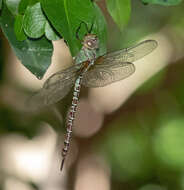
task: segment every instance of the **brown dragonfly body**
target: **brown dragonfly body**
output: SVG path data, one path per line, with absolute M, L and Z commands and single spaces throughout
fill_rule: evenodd
M 32 101 L 36 101 L 38 107 L 45 105 L 47 106 L 55 103 L 67 95 L 73 85 L 74 87 L 73 97 L 72 100 L 72 104 L 70 108 L 66 122 L 67 131 L 64 143 L 64 147 L 62 151 L 62 156 L 63 158 L 61 166 L 61 171 L 64 164 L 65 159 L 69 149 L 72 132 L 73 124 L 74 120 L 80 93 L 81 85 L 94 88 L 98 87 L 102 87 L 117 81 L 122 80 L 128 77 L 135 72 L 135 67 L 133 62 L 139 59 L 152 52 L 157 46 L 157 42 L 154 40 L 147 40 L 140 43 L 135 46 L 110 53 L 107 54 L 100 57 L 96 58 L 96 53 L 99 47 L 98 46 L 99 40 L 97 36 L 93 34 L 87 34 L 82 42 L 83 46 L 81 50 L 77 56 L 74 61 L 74 65 L 64 70 L 58 72 L 49 77 L 44 84 L 42 89 L 34 96 L 33 95 Z M 81 54 L 83 54 L 83 61 L 81 58 Z

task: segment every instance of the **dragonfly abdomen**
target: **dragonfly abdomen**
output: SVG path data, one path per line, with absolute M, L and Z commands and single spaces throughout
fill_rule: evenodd
M 77 110 L 77 106 L 78 104 L 80 91 L 82 79 L 82 75 L 80 75 L 77 79 L 74 86 L 73 98 L 72 99 L 72 104 L 69 111 L 66 125 L 67 131 L 64 143 L 64 146 L 62 150 L 62 156 L 63 158 L 61 166 L 61 170 L 62 170 L 64 163 L 64 161 L 68 152 L 70 144 L 70 142 L 72 134 L 73 122 L 75 118 L 75 114 Z

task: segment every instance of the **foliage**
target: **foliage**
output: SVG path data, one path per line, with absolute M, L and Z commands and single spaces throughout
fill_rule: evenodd
M 3 5 L 1 17 L 1 27 L 4 33 L 8 39 L 10 44 L 14 50 L 17 56 L 22 62 L 22 64 L 28 68 L 37 78 L 41 79 L 51 63 L 52 50 L 51 41 L 54 40 L 58 40 L 62 36 L 67 43 L 71 51 L 71 54 L 74 56 L 78 53 L 81 47 L 81 43 L 76 37 L 76 32 L 81 22 L 84 22 L 88 25 L 89 29 L 93 23 L 93 27 L 92 32 L 97 34 L 100 39 L 100 55 L 106 53 L 106 23 L 102 13 L 98 6 L 94 3 L 89 0 L 70 2 L 65 0 L 57 1 L 41 0 L 43 1 L 31 0 L 18 0 L 14 1 L 6 0 Z M 79 35 L 81 40 L 87 31 L 82 26 Z M 21 54 L 22 49 L 26 48 L 27 45 L 30 48 L 26 50 L 26 60 L 30 60 L 30 64 L 25 62 L 25 52 Z M 5 26 L 7 26 L 7 24 L 10 31 L 9 33 Z
M 120 28 L 121 29 L 123 29 L 128 23 L 130 17 L 131 9 L 131 5 L 130 0 L 123 0 L 125 1 L 117 0 L 107 0 L 107 7 L 110 14 L 114 20 Z
M 36 77 L 41 78 L 49 66 L 51 62 L 51 57 L 53 49 L 51 42 L 48 41 L 44 36 L 38 40 L 33 40 L 29 38 L 23 41 L 18 41 L 15 35 L 14 28 L 14 22 L 15 20 L 13 16 L 7 8 L 8 7 L 4 6 L 1 14 L 0 23 L 2 31 L 4 32 L 12 48 L 16 54 L 18 58 L 22 61 L 22 64 L 32 72 Z
M 106 34 L 107 36 L 106 22 L 102 12 L 95 2 L 88 0 L 78 0 L 74 1 L 70 0 L 18 0 L 4 0 L 1 16 L 1 27 L 10 44 L 18 58 L 19 58 L 24 66 L 38 78 L 41 79 L 50 65 L 51 64 L 52 50 L 51 41 L 60 39 L 62 36 L 69 46 L 72 56 L 75 56 L 79 51 L 81 47 L 81 43 L 76 37 L 76 32 L 81 22 L 85 22 L 89 28 L 93 25 L 92 32 L 97 34 L 100 40 L 100 50 L 99 55 L 106 53 Z M 131 0 L 106 0 L 108 10 L 113 19 L 122 31 L 128 23 L 131 15 Z M 181 0 L 164 1 L 158 0 L 143 0 L 144 3 L 149 3 L 167 5 L 172 5 L 181 2 Z M 84 26 L 81 29 L 79 34 L 81 40 L 87 32 Z M 8 25 L 9 30 L 6 29 L 5 25 Z M 29 60 L 29 64 L 24 60 Z M 2 0 L 1 0 L 0 4 L 2 7 Z M 26 49 L 26 52 L 21 50 Z M 24 56 L 25 52 L 27 56 Z
M 161 190 L 184 189 L 184 153 L 182 149 L 184 142 L 184 133 L 183 129 L 184 123 L 183 117 L 184 113 L 184 78 L 183 80 L 184 61 L 182 57 L 181 61 L 177 61 L 173 64 L 169 64 L 168 68 L 163 70 L 144 83 L 144 85 L 119 109 L 105 117 L 103 126 L 97 134 L 90 139 L 80 138 L 76 138 L 76 150 L 80 145 L 80 149 L 84 154 L 79 155 L 78 160 L 89 152 L 92 146 L 94 151 L 99 150 L 107 161 L 111 175 L 111 189 L 150 190 Z M 106 23 L 101 10 L 99 7 L 100 2 L 93 2 L 85 0 L 76 0 L 77 4 L 73 1 L 55 0 L 4 0 L 1 8 L 0 23 L 3 32 L 17 56 L 21 61 L 23 65 L 39 78 L 42 78 L 47 69 L 50 65 L 53 51 L 52 41 L 57 40 L 63 37 L 67 42 L 73 56 L 77 54 L 81 46 L 80 42 L 76 39 L 76 30 L 79 26 L 80 22 L 79 18 L 86 22 L 89 28 L 94 23 L 93 31 L 100 37 L 101 44 L 101 54 L 106 53 Z M 134 43 L 147 35 L 160 30 L 163 26 L 167 26 L 167 30 L 164 34 L 173 40 L 177 50 L 177 44 L 183 45 L 183 12 L 184 4 L 180 4 L 172 7 L 167 5 L 176 5 L 179 1 L 159 1 L 137 0 L 133 1 L 123 0 L 106 0 L 106 4 L 109 12 L 114 22 L 109 24 L 109 49 L 122 48 Z M 19 133 L 31 138 L 37 135 L 41 130 L 40 120 L 43 120 L 51 124 L 56 132 L 61 132 L 62 128 L 60 122 L 55 114 L 50 112 L 41 112 L 37 115 L 28 113 L 24 110 L 19 110 L 13 105 L 6 105 L 0 97 L 0 135 L 2 136 L 11 133 Z M 4 48 L 0 39 L 0 87 L 7 83 L 5 79 L 5 69 L 11 65 L 5 65 L 4 58 Z M 67 110 L 66 108 L 71 101 L 71 97 L 67 97 L 63 100 L 62 105 L 58 104 L 62 110 Z M 72 186 L 75 178 L 75 173 L 72 166 L 70 170 L 73 175 L 68 181 L 68 185 Z M 87 31 L 83 24 L 79 34 L 81 40 Z M 24 95 L 26 94 L 25 90 L 20 89 L 15 86 L 16 91 Z M 38 183 L 32 188 L 39 189 L 41 185 Z M 0 181 L 6 181 L 5 177 L 1 174 Z M 5 188 L 2 182 L 0 189 Z M 5 92 L 7 88 L 2 88 Z M 93 145 L 89 147 L 89 142 Z M 13 100 L 18 103 L 17 99 Z M 4 93 L 8 96 L 8 92 Z M 85 18 L 83 14 L 87 15 Z
M 176 5 L 182 2 L 182 0 L 142 0 L 143 3 L 153 4 L 157 4 L 167 6 L 171 6 Z

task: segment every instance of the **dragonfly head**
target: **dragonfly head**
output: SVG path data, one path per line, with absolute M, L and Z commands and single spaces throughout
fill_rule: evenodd
M 95 50 L 99 48 L 99 40 L 97 36 L 98 35 L 92 34 L 87 34 L 84 38 L 82 43 L 84 47 L 90 50 Z

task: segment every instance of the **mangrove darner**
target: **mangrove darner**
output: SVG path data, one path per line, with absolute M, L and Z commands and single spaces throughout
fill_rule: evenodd
M 71 107 L 70 108 L 66 122 L 67 131 L 64 143 L 64 147 L 62 151 L 62 156 L 63 158 L 61 166 L 61 170 L 62 170 L 65 159 L 68 152 L 71 138 L 73 123 L 75 117 L 75 113 L 77 109 L 77 105 L 79 100 L 79 96 L 81 84 L 85 86 L 94 88 L 98 87 L 102 87 L 112 83 L 126 78 L 135 72 L 135 66 L 131 63 L 139 59 L 152 52 L 157 46 L 157 42 L 154 40 L 147 40 L 140 43 L 133 47 L 128 48 L 117 51 L 101 56 L 97 58 L 96 55 L 98 48 L 99 38 L 94 34 L 87 34 L 84 38 L 82 44 L 83 44 L 82 48 L 79 53 L 74 60 L 74 65 L 68 68 L 58 72 L 49 77 L 44 84 L 41 90 L 34 96 L 33 96 L 31 101 L 36 101 L 38 107 L 45 105 L 47 106 L 53 104 L 57 102 L 68 94 L 72 86 L 74 86 L 74 89 Z

